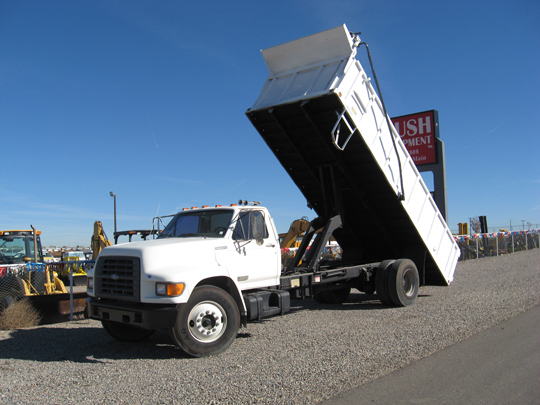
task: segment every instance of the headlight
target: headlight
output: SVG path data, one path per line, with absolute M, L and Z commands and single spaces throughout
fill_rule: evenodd
M 94 282 L 93 277 L 87 277 L 87 290 L 93 290 L 94 284 Z
M 181 295 L 185 287 L 185 283 L 167 283 L 159 282 L 155 284 L 156 291 L 156 295 L 163 296 L 177 296 Z

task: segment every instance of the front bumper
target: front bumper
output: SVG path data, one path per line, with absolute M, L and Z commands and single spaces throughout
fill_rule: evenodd
M 178 310 L 177 306 L 160 306 L 152 304 L 138 304 L 101 301 L 91 297 L 87 299 L 87 306 L 89 318 L 102 321 L 104 320 L 126 324 L 146 329 L 169 329 L 173 327 L 176 321 Z

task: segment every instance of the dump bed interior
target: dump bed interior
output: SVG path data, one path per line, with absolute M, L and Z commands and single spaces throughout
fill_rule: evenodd
M 325 32 L 262 51 L 270 73 L 257 102 L 245 113 L 319 217 L 326 218 L 339 213 L 342 219 L 342 227 L 334 232 L 334 237 L 343 249 L 344 260 L 367 263 L 400 258 L 410 258 L 417 264 L 423 284 L 448 285 L 452 280 L 459 250 L 445 222 L 400 138 L 393 126 L 388 127 L 380 102 L 359 62 L 354 58 L 356 50 L 354 40 L 344 25 Z

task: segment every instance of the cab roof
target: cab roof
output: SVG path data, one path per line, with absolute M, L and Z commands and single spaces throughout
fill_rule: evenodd
M 3 230 L 5 231 L 0 231 L 0 235 L 23 236 L 29 236 L 33 235 L 33 230 Z M 36 229 L 36 234 L 39 235 L 41 234 L 41 231 L 37 230 Z

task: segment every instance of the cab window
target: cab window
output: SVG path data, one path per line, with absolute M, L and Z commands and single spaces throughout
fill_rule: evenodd
M 170 222 L 159 237 L 159 239 L 173 237 L 192 237 L 196 236 L 224 238 L 234 211 L 230 210 L 208 210 L 206 211 L 190 211 L 177 214 Z
M 240 240 L 263 239 L 268 238 L 269 234 L 265 223 L 264 214 L 260 211 L 242 211 L 239 215 L 233 233 L 233 240 Z

